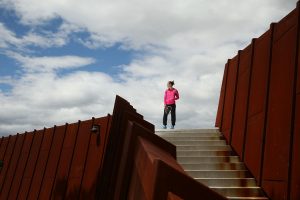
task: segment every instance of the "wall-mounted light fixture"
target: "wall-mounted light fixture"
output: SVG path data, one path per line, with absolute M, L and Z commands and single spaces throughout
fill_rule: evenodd
M 91 132 L 95 134 L 100 134 L 100 125 L 93 125 L 91 129 Z

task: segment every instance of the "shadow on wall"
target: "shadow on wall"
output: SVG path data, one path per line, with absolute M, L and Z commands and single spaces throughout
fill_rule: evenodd
M 80 189 L 80 187 L 70 189 L 70 190 L 68 193 L 66 190 L 68 181 L 66 180 L 68 179 L 61 179 L 57 181 L 52 194 L 52 199 L 64 199 L 68 200 L 81 199 L 95 199 L 96 183 L 97 182 L 93 183 L 91 187 L 87 189 Z M 80 197 L 79 195 L 80 193 Z

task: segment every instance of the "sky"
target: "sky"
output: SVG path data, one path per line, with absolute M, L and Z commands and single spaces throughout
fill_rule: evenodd
M 105 116 L 112 112 L 116 93 L 128 100 L 146 120 L 152 123 L 158 128 L 162 128 L 163 97 L 167 81 L 175 80 L 174 86 L 179 92 L 180 98 L 177 102 L 177 117 L 176 128 L 209 128 L 214 127 L 223 72 L 226 61 L 250 43 L 252 38 L 258 37 L 268 29 L 271 22 L 278 21 L 296 7 L 296 0 L 187 0 L 84 0 L 0 0 L 0 135 L 9 135 L 76 121 Z

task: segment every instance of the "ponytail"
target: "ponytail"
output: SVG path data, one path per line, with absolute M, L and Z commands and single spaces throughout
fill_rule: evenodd
M 172 86 L 175 85 L 174 79 L 173 81 L 169 81 L 169 82 Z

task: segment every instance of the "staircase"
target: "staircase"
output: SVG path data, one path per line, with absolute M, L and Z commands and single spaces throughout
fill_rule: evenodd
M 226 140 L 217 129 L 183 129 L 179 130 L 159 130 L 155 133 L 175 145 L 177 149 L 177 160 L 188 174 L 200 182 L 206 185 L 215 191 L 232 200 L 267 200 L 261 188 L 257 185 L 255 180 L 245 166 L 243 162 L 240 161 L 239 157 L 235 155 L 230 146 L 226 144 Z

